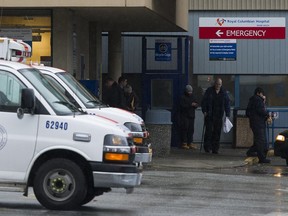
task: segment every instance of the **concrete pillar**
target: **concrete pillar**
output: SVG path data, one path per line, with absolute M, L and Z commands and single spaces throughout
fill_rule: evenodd
M 102 93 L 102 31 L 101 26 L 94 22 L 89 23 L 89 79 L 92 80 L 98 80 L 99 82 L 99 95 L 101 99 Z
M 121 31 L 116 31 L 118 30 L 114 31 L 110 31 L 108 35 L 108 76 L 109 76 L 116 81 L 118 81 L 118 78 L 121 76 L 122 72 L 122 44 Z
M 53 46 L 52 51 L 53 51 L 52 55 L 53 57 L 53 66 L 56 67 L 62 68 L 68 71 L 72 71 L 73 69 L 72 42 L 72 23 L 70 22 L 71 18 L 71 13 L 69 10 L 65 9 L 54 9 L 53 12 L 53 30 L 54 34 L 52 34 L 53 38 Z

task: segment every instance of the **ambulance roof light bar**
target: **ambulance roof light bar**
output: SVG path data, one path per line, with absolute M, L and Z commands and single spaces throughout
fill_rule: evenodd
M 21 62 L 25 62 L 27 57 L 31 57 L 31 46 L 21 40 L 17 40 L 4 37 L 0 37 L 0 59 L 11 61 Z

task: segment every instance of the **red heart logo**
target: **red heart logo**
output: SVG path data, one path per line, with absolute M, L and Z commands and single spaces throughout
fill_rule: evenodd
M 217 22 L 219 26 L 222 26 L 224 24 L 225 20 L 226 19 L 221 18 L 223 19 L 217 18 Z

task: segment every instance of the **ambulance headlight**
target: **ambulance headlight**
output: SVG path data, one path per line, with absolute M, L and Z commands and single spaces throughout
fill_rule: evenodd
M 285 142 L 283 141 L 285 141 L 285 137 L 282 135 L 277 135 L 276 140 L 277 141 Z
M 104 145 L 107 146 L 128 146 L 128 141 L 126 137 L 121 136 L 117 135 L 109 134 L 110 135 L 106 135 L 104 139 Z
M 123 162 L 127 163 L 133 160 L 131 158 L 132 156 L 132 147 L 128 145 L 128 141 L 126 137 L 115 135 L 110 134 L 105 136 L 103 150 L 103 157 L 104 161 L 109 162 Z
M 124 133 L 128 134 L 129 137 L 133 137 L 132 136 L 131 132 L 130 134 L 131 130 L 129 128 L 124 125 L 121 124 L 120 126 L 120 124 L 118 125 L 116 126 L 121 129 Z
M 140 124 L 135 123 L 131 122 L 127 122 L 123 124 L 128 128 L 130 128 L 128 129 L 132 132 L 142 132 L 142 128 Z

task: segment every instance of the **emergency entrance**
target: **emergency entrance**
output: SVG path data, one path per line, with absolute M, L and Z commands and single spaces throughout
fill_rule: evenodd
M 189 55 L 190 47 L 190 37 L 183 35 L 154 35 L 140 34 L 122 33 L 123 55 L 123 74 L 127 79 L 128 83 L 132 86 L 134 92 L 139 96 L 140 100 L 139 108 L 137 107 L 136 113 L 142 116 L 145 121 L 145 113 L 149 110 L 167 110 L 171 111 L 178 100 L 183 91 L 184 86 L 188 83 L 188 65 L 190 69 L 189 60 L 193 58 Z M 103 35 L 103 55 L 102 80 L 105 80 L 108 73 L 108 39 L 107 35 Z
M 143 88 L 142 95 L 142 114 L 145 120 L 145 113 L 148 110 L 168 110 L 172 112 L 173 108 L 177 103 L 179 98 L 183 91 L 183 87 L 187 83 L 188 77 L 188 68 L 189 38 L 186 36 L 169 36 L 165 37 L 161 36 L 144 36 L 142 39 L 142 48 L 143 52 L 142 61 L 142 72 L 143 76 L 142 83 Z

